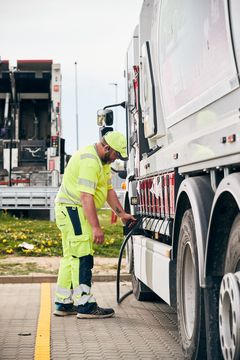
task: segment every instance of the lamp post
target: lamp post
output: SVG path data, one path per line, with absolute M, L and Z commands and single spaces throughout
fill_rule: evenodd
M 118 83 L 109 83 L 109 85 L 113 85 L 115 88 L 115 102 L 117 105 L 118 101 Z M 118 128 L 118 109 L 116 106 L 114 110 L 115 118 L 115 130 L 119 129 Z
M 75 94 L 76 116 L 76 146 L 78 151 L 79 147 L 79 139 L 78 122 L 78 89 L 77 82 L 78 84 L 77 77 L 77 62 L 75 62 Z

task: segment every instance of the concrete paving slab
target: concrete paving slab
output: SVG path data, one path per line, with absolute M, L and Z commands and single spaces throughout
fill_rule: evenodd
M 1 295 L 0 300 L 0 306 L 1 310 L 0 315 L 0 359 L 4 360 L 13 359 L 22 359 L 20 360 L 34 359 L 34 350 L 36 333 L 38 318 L 40 298 L 40 284 L 23 285 L 19 284 L 8 284 L 6 285 L 0 285 L 0 291 Z
M 119 305 L 116 304 L 116 282 L 94 282 L 93 287 L 93 292 L 100 306 L 115 308 L 116 316 L 108 319 L 77 319 L 76 316 L 60 317 L 51 316 L 50 356 L 51 360 L 98 359 L 149 359 L 174 359 L 179 360 L 183 359 L 178 337 L 176 313 L 167 304 L 159 302 L 138 302 L 132 294 Z M 36 333 L 40 306 L 41 284 L 0 284 L 0 306 L 2 310 L 0 317 L 0 359 L 5 360 L 11 359 L 20 360 L 34 359 Z M 121 287 L 121 295 L 130 289 L 130 283 L 123 283 Z M 52 311 L 54 307 L 53 299 L 54 299 L 55 284 L 51 284 Z

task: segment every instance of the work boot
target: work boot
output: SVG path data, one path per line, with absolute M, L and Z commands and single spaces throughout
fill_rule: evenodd
M 54 312 L 52 313 L 56 316 L 61 316 L 76 315 L 77 313 L 77 307 L 72 304 L 73 303 L 67 304 L 55 303 L 56 308 Z
M 115 313 L 113 309 L 111 308 L 102 308 L 97 305 L 97 303 L 88 303 L 84 305 L 79 305 L 77 308 L 77 318 L 83 319 L 98 318 L 106 318 L 114 316 Z

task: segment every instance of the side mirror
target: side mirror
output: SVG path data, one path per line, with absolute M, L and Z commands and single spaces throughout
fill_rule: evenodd
M 113 131 L 113 128 L 108 126 L 103 126 L 99 128 L 99 133 L 101 139 L 107 132 Z
M 100 126 L 111 126 L 113 123 L 113 111 L 109 109 L 104 109 L 106 110 L 100 109 L 102 110 L 98 110 L 97 115 L 97 125 Z

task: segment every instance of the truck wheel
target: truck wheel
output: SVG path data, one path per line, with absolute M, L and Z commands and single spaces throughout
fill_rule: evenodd
M 240 214 L 238 214 L 235 219 L 232 226 L 229 237 L 228 245 L 227 250 L 225 261 L 225 274 L 229 273 L 230 272 L 234 273 L 235 272 L 240 271 Z
M 183 352 L 186 359 L 206 359 L 205 332 L 203 293 L 199 285 L 199 271 L 197 250 L 196 241 L 195 229 L 192 211 L 193 210 L 189 209 L 185 211 L 182 221 L 179 234 L 179 238 L 177 258 L 177 304 L 178 324 L 180 337 L 181 339 Z
M 225 261 L 224 274 L 221 284 L 219 296 L 219 329 L 221 348 L 224 359 L 238 360 L 240 352 L 240 214 L 238 214 L 234 221 L 230 232 L 228 244 Z

